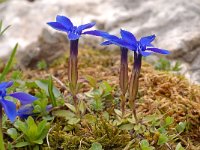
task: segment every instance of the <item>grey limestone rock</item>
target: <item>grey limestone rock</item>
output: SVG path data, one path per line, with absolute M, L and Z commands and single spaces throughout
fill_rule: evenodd
M 104 30 L 114 34 L 119 35 L 119 29 L 122 28 L 132 32 L 139 38 L 146 35 L 152 34 L 156 34 L 157 38 L 153 44 L 157 47 L 167 49 L 171 51 L 171 55 L 166 56 L 172 60 L 181 60 L 185 65 L 186 63 L 188 73 L 192 76 L 192 80 L 200 83 L 200 6 L 200 0 L 118 0 L 51 0 L 36 0 L 31 2 L 26 0 L 7 0 L 9 1 L 0 5 L 0 19 L 4 20 L 5 24 L 11 24 L 12 26 L 0 41 L 0 56 L 2 57 L 9 53 L 9 52 L 16 42 L 19 42 L 20 46 L 20 51 L 28 51 L 27 46 L 37 41 L 38 41 L 40 35 L 45 36 L 42 31 L 45 29 L 49 30 L 50 34 L 56 32 L 46 25 L 46 22 L 55 20 L 57 14 L 69 16 L 77 25 L 84 23 L 87 23 L 91 21 L 96 21 L 96 28 Z M 96 45 L 103 39 L 87 37 L 91 39 L 89 40 L 95 39 Z M 31 48 L 31 51 L 36 51 L 37 48 Z M 52 42 L 50 37 L 48 37 L 48 42 Z

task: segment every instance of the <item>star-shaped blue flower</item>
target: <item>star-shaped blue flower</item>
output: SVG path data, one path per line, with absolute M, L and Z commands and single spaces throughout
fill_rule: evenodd
M 12 123 L 15 119 L 17 115 L 16 106 L 16 104 L 14 102 L 6 100 L 5 97 L 10 96 L 19 100 L 23 106 L 24 105 L 29 104 L 36 100 L 37 98 L 29 94 L 22 92 L 15 92 L 11 94 L 7 94 L 7 88 L 11 87 L 13 84 L 13 82 L 11 81 L 7 82 L 4 82 L 0 83 L 0 104 L 1 104 L 3 108 L 5 113 Z
M 132 33 L 121 29 L 120 31 L 121 37 L 122 38 L 116 37 L 118 36 L 111 35 L 105 32 L 97 30 L 89 31 L 88 31 L 83 34 L 89 34 L 97 36 L 100 36 L 107 40 L 100 45 L 108 45 L 113 44 L 118 45 L 118 46 L 127 48 L 133 51 L 135 51 L 143 56 L 148 56 L 152 54 L 153 52 L 156 53 L 164 54 L 168 54 L 171 53 L 167 50 L 161 49 L 155 47 L 151 44 L 154 40 L 156 36 L 154 35 L 143 37 L 138 41 L 137 41 L 135 37 Z
M 79 39 L 81 35 L 83 32 L 83 30 L 93 27 L 95 24 L 94 22 L 78 26 L 74 26 L 70 19 L 64 16 L 57 15 L 56 20 L 56 22 L 48 22 L 47 24 L 53 28 L 59 31 L 62 31 L 67 33 L 68 35 L 69 40 L 75 40 Z

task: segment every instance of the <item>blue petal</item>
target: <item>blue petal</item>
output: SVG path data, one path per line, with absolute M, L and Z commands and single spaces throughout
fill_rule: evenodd
M 13 85 L 13 81 L 9 81 L 8 83 L 7 81 L 6 88 L 12 87 L 11 86 Z
M 105 39 L 111 42 L 111 43 L 121 47 L 125 47 L 129 49 L 134 50 L 136 49 L 136 46 L 131 43 L 131 44 L 126 42 L 126 41 L 122 39 L 117 37 L 118 36 L 111 35 L 106 32 L 98 30 L 94 30 L 90 31 L 87 31 L 82 34 L 89 34 L 91 35 L 103 37 Z
M 135 43 L 136 45 L 137 41 L 135 37 L 132 33 L 121 29 L 120 32 L 122 39 L 123 39 L 129 43 Z
M 102 37 L 109 41 L 113 44 L 114 44 L 121 47 L 125 47 L 129 49 L 131 49 L 132 48 L 130 44 L 123 40 L 113 35 L 109 35 Z
M 80 38 L 80 35 L 78 34 L 72 33 L 74 32 L 69 32 L 68 35 L 69 40 L 76 40 Z
M 150 43 L 145 46 L 147 47 L 154 47 L 154 45 Z
M 8 82 L 4 82 L 0 83 L 0 88 L 5 88 L 7 83 Z
M 90 30 L 92 31 L 87 31 L 82 34 L 87 34 L 97 36 L 104 37 L 110 35 L 108 33 L 103 31 L 97 30 Z
M 148 46 L 150 43 L 151 45 L 151 43 L 155 38 L 156 36 L 155 35 L 151 35 L 151 36 L 142 37 L 140 40 L 141 44 L 144 46 Z
M 113 44 L 113 43 L 109 41 L 105 41 L 100 44 L 102 45 L 109 45 Z
M 57 15 L 56 20 L 57 22 L 61 24 L 68 30 L 70 30 L 73 26 L 73 24 L 70 20 L 70 19 L 64 16 Z
M 93 27 L 96 23 L 92 22 L 93 23 L 90 23 L 78 26 L 77 31 L 80 32 L 81 32 L 86 29 Z
M 1 103 L 4 109 L 4 111 L 7 116 L 11 122 L 14 122 L 15 119 L 17 114 L 16 111 L 16 107 L 15 103 L 7 100 L 0 100 Z
M 7 95 L 10 96 L 19 100 L 22 104 L 23 105 L 33 103 L 33 100 L 34 102 L 37 98 L 29 94 L 21 92 L 17 92 Z
M 47 112 L 51 111 L 51 110 L 53 107 L 51 104 L 46 106 L 46 110 Z
M 47 24 L 53 28 L 59 31 L 61 31 L 68 32 L 69 30 L 61 24 L 56 22 L 48 22 Z
M 151 55 L 153 53 L 149 52 L 146 52 L 139 49 L 139 53 L 143 56 L 145 57 Z
M 25 119 L 29 116 L 34 114 L 33 113 L 34 108 L 32 104 L 27 104 L 29 105 L 24 105 L 19 108 L 17 112 L 17 116 L 18 116 L 23 119 Z
M 13 81 L 8 81 L 10 82 L 4 82 L 0 83 L 0 88 L 8 88 L 12 86 L 13 85 Z
M 157 48 L 153 47 L 149 47 L 149 48 L 146 49 L 152 51 L 154 51 L 152 52 L 163 54 L 169 54 L 171 53 L 167 50 Z

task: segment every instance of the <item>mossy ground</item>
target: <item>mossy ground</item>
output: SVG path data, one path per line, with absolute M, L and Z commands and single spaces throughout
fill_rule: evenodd
M 175 143 L 181 142 L 186 149 L 196 150 L 200 149 L 200 86 L 191 84 L 181 75 L 174 73 L 163 71 L 157 71 L 150 65 L 143 61 L 142 69 L 140 77 L 138 97 L 137 98 L 137 113 L 140 119 L 148 115 L 157 114 L 164 116 L 169 116 L 174 117 L 176 123 L 181 121 L 185 121 L 188 123 L 188 127 L 186 131 L 178 135 L 179 140 L 170 143 L 173 150 Z M 156 135 L 146 136 L 139 137 L 139 135 L 135 136 L 134 133 L 122 130 L 116 126 L 111 121 L 101 117 L 104 116 L 103 112 L 93 112 L 91 113 L 95 118 L 93 119 L 98 122 L 88 123 L 83 116 L 80 122 L 74 126 L 72 131 L 68 130 L 69 126 L 65 119 L 59 118 L 55 119 L 51 127 L 51 131 L 49 133 L 49 138 L 50 146 L 54 149 L 60 147 L 60 149 L 88 149 L 92 142 L 100 142 L 104 149 L 128 149 L 139 144 L 140 142 L 136 140 L 145 138 L 149 140 L 149 143 L 153 144 L 153 141 L 156 140 Z M 95 78 L 99 82 L 106 81 L 116 89 L 112 96 L 119 98 L 118 78 L 120 61 L 120 56 L 118 51 L 114 52 L 93 50 L 88 50 L 86 48 L 79 51 L 79 82 L 83 83 L 83 88 L 81 89 L 81 93 L 88 92 L 91 88 L 86 81 L 86 76 L 89 75 Z M 49 65 L 48 69 L 44 70 L 26 70 L 24 76 L 27 79 L 38 79 L 45 78 L 50 74 L 56 78 L 55 84 L 62 92 L 66 97 L 69 93 L 61 84 L 67 83 L 68 56 L 66 55 Z M 132 68 L 132 58 L 130 55 L 129 62 L 129 76 Z M 105 111 L 109 112 L 110 117 L 113 116 L 113 109 L 105 109 Z M 156 149 L 170 149 L 166 145 L 164 146 L 156 147 Z M 114 106 L 119 108 L 119 103 Z M 70 100 L 65 99 L 67 103 Z M 86 113 L 90 114 L 88 110 Z M 169 131 L 173 133 L 173 130 Z M 172 126 L 171 128 L 176 128 Z

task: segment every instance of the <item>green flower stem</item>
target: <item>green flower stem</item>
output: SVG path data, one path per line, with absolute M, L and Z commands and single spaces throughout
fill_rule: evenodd
M 0 150 L 5 150 L 3 138 L 2 125 L 2 106 L 0 103 Z
M 77 112 L 77 114 L 79 114 L 78 105 L 78 100 L 76 96 L 77 92 L 77 87 L 78 73 L 78 69 L 77 65 L 78 61 L 78 39 L 76 40 L 71 40 L 70 43 L 70 55 L 69 59 L 68 76 L 70 86 L 70 90 L 73 97 L 74 105 Z
M 132 113 L 137 123 L 138 118 L 137 120 L 136 109 L 136 98 L 138 91 L 139 81 L 139 77 L 141 68 L 141 64 L 142 56 L 141 54 L 136 54 L 138 53 L 134 52 L 134 63 L 131 76 L 130 80 L 129 91 L 129 103 L 132 110 Z
M 119 80 L 120 88 L 122 93 L 121 94 L 121 105 L 122 117 L 124 116 L 125 112 L 125 108 L 126 98 L 125 96 L 127 91 L 128 85 L 128 59 L 127 61 L 128 50 L 127 48 L 121 47 L 121 58 L 120 71 Z

